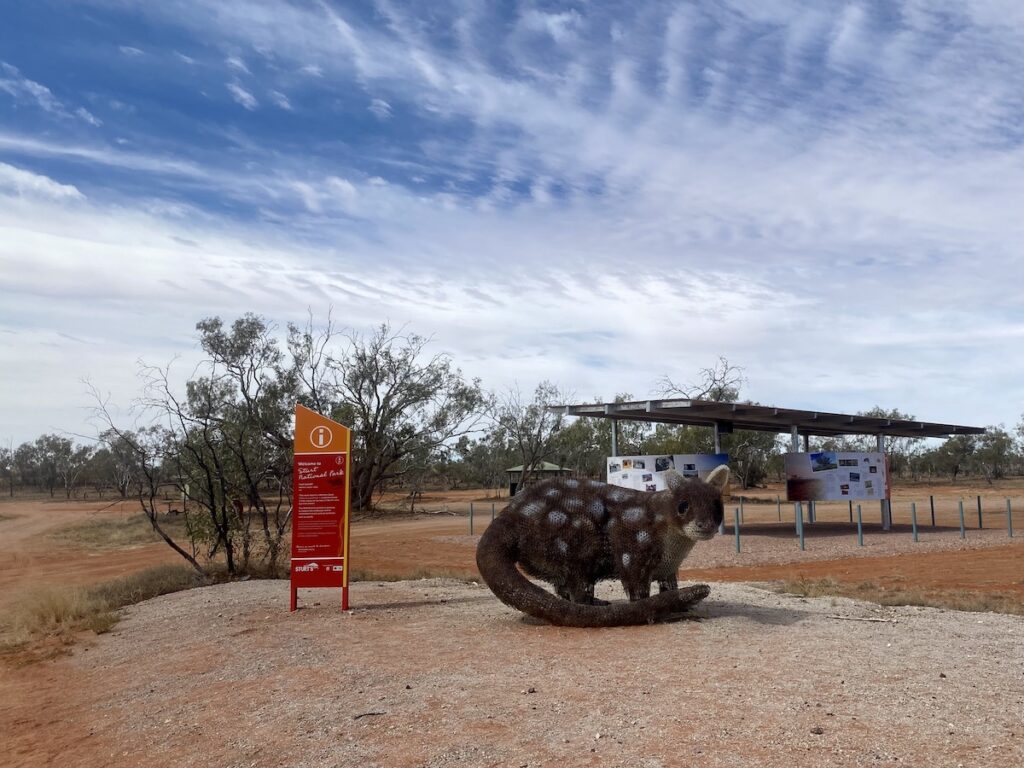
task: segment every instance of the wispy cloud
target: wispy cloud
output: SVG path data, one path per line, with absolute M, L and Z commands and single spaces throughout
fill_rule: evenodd
M 523 13 L 520 20 L 524 28 L 532 31 L 543 32 L 559 43 L 567 42 L 575 38 L 579 27 L 584 23 L 580 13 L 574 10 L 558 13 L 549 13 L 531 9 Z
M 248 110 L 255 110 L 258 106 L 258 100 L 249 92 L 236 83 L 227 83 L 225 87 L 231 94 L 233 99 L 242 106 Z
M 0 91 L 4 91 L 17 100 L 30 102 L 42 109 L 57 114 L 62 114 L 66 112 L 60 102 L 47 87 L 22 75 L 18 68 L 5 62 L 0 61 Z
M 287 95 L 279 91 L 270 91 L 269 97 L 273 103 L 282 109 L 289 111 L 293 110 L 293 107 Z
M 95 127 L 102 125 L 100 120 L 83 107 L 76 108 L 73 112 L 69 111 L 47 86 L 25 77 L 18 68 L 0 60 L 0 90 L 12 96 L 16 102 L 32 104 L 45 111 L 64 118 L 76 117 Z
M 136 47 L 124 45 L 122 45 L 117 48 L 123 55 L 131 57 L 136 57 L 144 55 L 144 51 Z
M 239 56 L 230 56 L 226 58 L 225 62 L 230 68 L 242 73 L 251 74 L 251 73 L 245 62 Z
M 98 127 L 102 125 L 102 121 L 97 118 L 93 114 L 83 107 L 80 107 L 75 110 L 75 114 L 81 119 L 93 126 Z
M 389 103 L 382 99 L 372 99 L 368 108 L 379 120 L 386 120 L 391 118 L 392 114 L 392 109 Z
M 62 184 L 42 175 L 38 174 L 0 162 L 0 190 L 12 192 L 20 196 L 37 196 L 57 200 L 81 200 L 85 198 L 74 185 Z
M 105 167 L 111 167 L 193 179 L 208 179 L 211 173 L 202 167 L 187 160 L 151 154 L 145 154 L 101 146 L 88 146 L 49 142 L 41 139 L 0 132 L 0 151 L 26 156 L 44 158 L 60 158 Z

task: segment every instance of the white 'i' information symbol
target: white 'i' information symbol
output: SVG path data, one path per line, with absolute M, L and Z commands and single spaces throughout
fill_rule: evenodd
M 319 448 L 324 448 L 330 445 L 333 437 L 331 430 L 327 427 L 322 425 L 317 427 L 310 433 L 310 438 L 313 445 Z

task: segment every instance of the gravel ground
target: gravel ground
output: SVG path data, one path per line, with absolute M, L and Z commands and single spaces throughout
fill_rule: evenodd
M 878 557 L 927 552 L 960 551 L 1021 543 L 1019 538 L 1010 539 L 1004 529 L 967 530 L 965 539 L 960 539 L 959 529 L 947 528 L 930 529 L 922 527 L 919 531 L 919 541 L 915 543 L 910 526 L 896 525 L 891 532 L 883 532 L 878 524 L 864 527 L 864 546 L 858 546 L 856 529 L 848 524 L 831 522 L 808 525 L 805 529 L 805 549 L 801 551 L 798 539 L 790 526 L 782 527 L 761 524 L 741 525 L 741 552 L 735 552 L 734 532 L 729 525 L 724 536 L 717 536 L 709 542 L 701 542 L 682 564 L 683 569 L 807 562 L 852 557 Z
M 498 602 L 485 587 L 441 580 L 383 583 L 354 584 L 350 614 L 339 612 L 334 591 L 303 592 L 305 609 L 287 613 L 287 582 L 236 583 L 165 596 L 131 608 L 115 632 L 47 667 L 51 682 L 62 694 L 15 720 L 5 765 L 264 766 L 762 766 L 1024 766 L 1024 618 L 920 608 L 885 608 L 838 598 L 803 599 L 741 584 L 714 584 L 711 597 L 695 611 L 699 620 L 644 627 L 584 630 L 537 626 Z

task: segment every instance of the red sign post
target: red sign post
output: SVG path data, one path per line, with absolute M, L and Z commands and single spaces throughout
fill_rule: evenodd
M 290 611 L 297 610 L 297 589 L 341 587 L 342 592 L 342 610 L 348 610 L 349 505 L 350 501 L 351 433 L 349 429 L 301 405 L 296 405 L 293 476 L 293 497 L 290 592 Z

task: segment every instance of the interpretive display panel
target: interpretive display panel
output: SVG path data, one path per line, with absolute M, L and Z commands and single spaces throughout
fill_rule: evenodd
M 798 452 L 785 454 L 785 466 L 787 497 L 788 501 L 881 500 L 889 498 L 889 480 L 886 457 L 882 452 L 824 452 Z
M 675 470 L 687 478 L 704 478 L 717 467 L 728 464 L 728 454 L 658 454 L 638 456 L 625 456 L 607 457 L 607 473 L 608 483 L 631 489 L 651 492 L 665 490 L 667 486 L 664 476 L 668 470 Z

